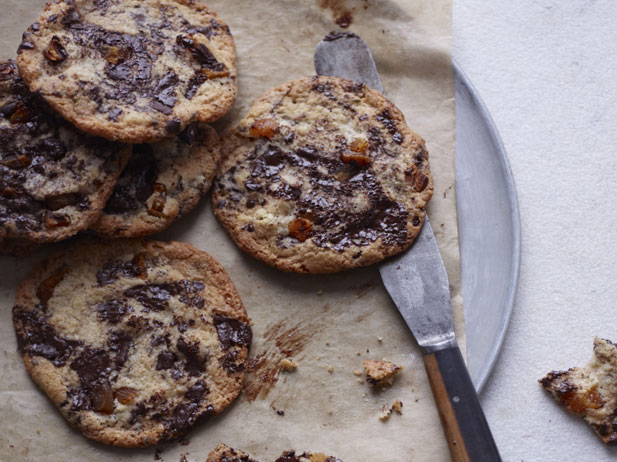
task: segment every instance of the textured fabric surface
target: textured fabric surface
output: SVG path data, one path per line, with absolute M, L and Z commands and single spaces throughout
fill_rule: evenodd
M 616 143 L 617 95 L 614 90 L 617 66 L 613 53 L 617 46 L 617 5 L 612 0 L 540 0 L 507 1 L 456 0 L 454 4 L 453 55 L 469 75 L 488 107 L 503 138 L 517 186 L 522 223 L 523 246 L 520 287 L 509 333 L 494 373 L 483 394 L 483 404 L 504 461 L 608 461 L 617 458 L 617 448 L 605 446 L 581 419 L 566 413 L 536 381 L 548 372 L 587 364 L 594 336 L 617 340 L 614 318 L 617 287 L 614 282 L 617 257 L 616 235 L 617 221 Z

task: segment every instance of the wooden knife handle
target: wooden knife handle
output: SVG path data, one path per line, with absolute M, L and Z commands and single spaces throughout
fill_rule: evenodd
M 448 443 L 453 462 L 497 462 L 502 461 L 469 375 L 458 346 L 455 346 L 426 355 L 424 361 L 435 400 Z

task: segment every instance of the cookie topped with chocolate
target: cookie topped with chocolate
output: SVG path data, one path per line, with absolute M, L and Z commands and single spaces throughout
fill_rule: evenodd
M 425 215 L 425 206 L 433 193 L 433 183 L 429 168 L 428 154 L 424 141 L 407 127 L 403 114 L 380 93 L 364 85 L 338 78 L 322 76 L 295 80 L 269 91 L 256 101 L 245 118 L 223 138 L 222 147 L 224 160 L 214 185 L 212 198 L 215 214 L 237 244 L 250 254 L 282 270 L 309 273 L 326 273 L 372 264 L 407 248 L 420 231 Z
M 19 287 L 13 314 L 19 349 L 29 373 L 69 422 L 90 438 L 104 443 L 126 447 L 147 446 L 182 436 L 200 421 L 219 413 L 230 404 L 242 388 L 252 336 L 246 311 L 230 279 L 222 267 L 207 254 L 187 244 L 172 242 L 118 240 L 113 246 L 90 241 L 75 244 L 41 264 Z
M 202 3 L 189 0 L 58 0 L 48 5 L 42 15 L 27 31 L 19 48 L 17 62 L 20 72 L 31 89 L 38 92 L 67 119 L 83 130 L 110 139 L 133 143 L 151 142 L 179 134 L 191 121 L 206 122 L 216 120 L 228 112 L 234 102 L 237 90 L 235 45 L 227 25 Z
M 95 220 L 102 209 L 130 153 L 131 148 L 83 133 L 58 116 L 40 97 L 30 92 L 20 77 L 13 61 L 0 62 L 0 247 L 4 247 L 3 242 L 39 243 L 58 241 L 67 238 L 88 227 Z
M 127 165 L 123 171 L 100 217 L 90 228 L 102 236 L 110 238 L 125 237 L 138 237 L 153 234 L 166 228 L 176 220 L 190 212 L 209 189 L 220 157 L 219 139 L 214 129 L 207 124 L 192 123 L 179 136 L 155 143 L 136 145 Z

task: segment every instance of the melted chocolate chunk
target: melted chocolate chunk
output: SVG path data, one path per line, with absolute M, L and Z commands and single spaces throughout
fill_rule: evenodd
M 245 370 L 245 364 L 242 362 L 238 362 L 238 350 L 229 350 L 226 354 L 221 363 L 221 366 L 230 373 L 240 372 Z
M 111 332 L 108 342 L 109 350 L 115 353 L 114 365 L 116 369 L 122 368 L 128 359 L 128 353 L 133 341 L 132 337 L 129 333 L 122 331 Z
M 397 130 L 396 123 L 392 119 L 391 113 L 390 113 L 389 109 L 386 109 L 376 116 L 376 118 L 379 122 L 383 124 L 387 131 L 392 135 L 392 139 L 398 144 L 401 144 L 403 141 L 403 137 L 401 133 Z
M 156 370 L 164 370 L 171 369 L 174 365 L 178 358 L 176 354 L 170 351 L 161 351 L 157 357 Z
M 112 324 L 118 324 L 127 313 L 132 312 L 132 307 L 129 306 L 117 300 L 111 300 L 106 302 L 102 303 L 97 306 L 97 314 L 99 319 L 106 321 Z
M 197 382 L 191 387 L 187 390 L 185 394 L 185 398 L 193 402 L 197 402 L 201 401 L 208 392 L 209 391 L 207 386 L 203 381 Z
M 174 438 L 185 433 L 193 426 L 200 421 L 204 420 L 216 413 L 213 406 L 209 405 L 202 411 L 199 403 L 193 402 L 188 403 L 182 403 L 175 407 L 171 418 L 165 421 L 166 430 L 164 435 L 166 439 Z
M 13 309 L 13 315 L 15 320 L 20 324 L 21 328 L 17 330 L 17 338 L 19 350 L 23 354 L 28 354 L 32 356 L 40 356 L 49 360 L 57 367 L 63 366 L 76 349 L 82 345 L 82 342 L 65 338 L 59 335 L 55 329 L 48 323 L 42 305 L 33 310 L 27 310 L 17 304 Z
M 176 347 L 184 356 L 184 370 L 191 376 L 197 376 L 204 372 L 206 367 L 207 356 L 201 354 L 199 346 L 199 341 L 197 341 L 190 343 L 186 341 L 184 337 L 180 337 L 177 342 Z
M 228 349 L 235 345 L 249 347 L 252 341 L 252 331 L 250 327 L 247 323 L 223 315 L 217 314 L 214 317 L 214 323 L 220 343 L 224 349 Z
M 141 276 L 143 274 L 144 268 L 133 262 L 117 260 L 113 260 L 105 263 L 97 273 L 97 281 L 99 286 L 103 286 L 113 284 L 118 278 L 122 277 L 133 278 Z
M 340 152 L 326 153 L 320 152 L 316 146 L 307 145 L 290 152 L 271 144 L 266 144 L 257 147 L 249 156 L 250 175 L 244 186 L 249 191 L 280 199 L 296 201 L 300 215 L 309 214 L 312 225 L 311 241 L 321 247 L 342 251 L 351 245 L 366 246 L 380 238 L 385 245 L 403 245 L 407 238 L 407 222 L 409 214 L 402 204 L 389 198 L 385 193 L 371 166 L 360 166 L 353 163 L 346 164 L 342 161 Z M 280 179 L 279 174 L 286 166 L 290 166 L 311 182 L 311 192 L 302 193 L 301 188 L 289 185 Z M 338 197 L 353 197 L 360 191 L 367 195 L 368 206 L 359 211 L 347 206 L 347 202 L 331 199 Z M 370 150 L 378 150 L 383 143 L 378 130 L 369 133 Z M 251 196 L 246 201 L 247 208 L 255 207 L 257 200 Z M 280 246 L 286 246 L 285 239 L 292 239 L 288 236 L 279 236 L 277 241 Z M 386 124 L 389 119 L 385 114 L 382 118 Z M 320 91 L 328 91 L 325 85 Z M 231 176 L 234 172 L 228 171 L 227 176 Z M 219 182 L 216 187 L 225 187 Z M 270 186 L 277 182 L 276 189 Z M 228 195 L 233 201 L 233 194 Z
M 69 365 L 78 375 L 81 383 L 84 388 L 89 388 L 92 384 L 97 383 L 103 380 L 107 381 L 107 378 L 113 369 L 113 363 L 107 350 L 99 349 L 91 347 L 86 347 L 82 353 Z
M 146 311 L 162 311 L 169 308 L 169 301 L 172 296 L 179 296 L 179 300 L 185 304 L 194 306 L 198 308 L 202 308 L 204 304 L 203 300 L 197 293 L 203 290 L 204 286 L 202 282 L 181 280 L 172 283 L 154 284 L 143 284 L 131 287 L 124 292 L 125 296 L 136 300 L 143 305 Z
M 134 146 L 134 153 L 129 160 L 127 165 L 123 171 L 111 195 L 106 204 L 104 211 L 109 214 L 120 214 L 134 211 L 146 207 L 146 201 L 154 193 L 154 185 L 158 177 L 158 170 L 152 149 L 148 144 Z

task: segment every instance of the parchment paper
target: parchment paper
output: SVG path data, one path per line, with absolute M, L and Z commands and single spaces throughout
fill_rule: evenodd
M 209 200 L 204 200 L 197 210 L 158 237 L 186 241 L 213 254 L 230 273 L 254 323 L 253 372 L 248 376 L 246 390 L 227 411 L 191 431 L 188 445 L 174 443 L 162 447 L 161 459 L 175 462 L 185 453 L 188 461 L 204 461 L 208 452 L 220 441 L 245 450 L 263 462 L 271 461 L 285 449 L 322 451 L 348 461 L 443 461 L 449 458 L 419 350 L 383 287 L 376 266 L 327 276 L 283 274 L 239 252 L 211 214 Z M 428 210 L 449 275 L 459 344 L 465 345 L 454 187 L 454 92 L 450 58 L 451 0 L 351 0 L 343 1 L 321 0 L 212 0 L 208 3 L 229 24 L 235 37 L 239 59 L 239 98 L 232 112 L 215 126 L 221 131 L 240 118 L 263 91 L 297 77 L 313 74 L 313 50 L 322 37 L 352 17 L 350 30 L 362 36 L 372 50 L 388 96 L 404 111 L 409 125 L 426 139 L 435 180 L 435 194 Z M 70 428 L 29 377 L 17 352 L 10 311 L 17 284 L 47 252 L 43 251 L 28 259 L 0 259 L 0 459 L 4 461 L 152 461 L 155 449 L 122 450 L 91 442 Z M 44 0 L 2 0 L 0 18 L 0 57 L 13 57 L 23 31 L 42 11 Z M 392 388 L 376 393 L 354 373 L 366 358 L 389 359 L 405 367 Z M 403 401 L 403 416 L 393 415 L 387 423 L 377 417 L 397 399 Z M 289 355 L 299 364 L 295 373 L 279 372 L 277 363 Z

